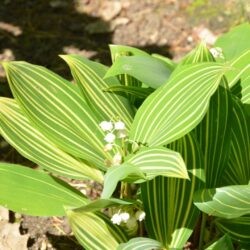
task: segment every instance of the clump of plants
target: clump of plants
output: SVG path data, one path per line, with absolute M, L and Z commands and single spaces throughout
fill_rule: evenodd
M 250 140 L 249 132 L 250 76 L 250 50 L 248 42 L 250 38 L 250 24 L 243 24 L 220 37 L 213 48 L 209 50 L 204 43 L 200 44 L 178 63 L 160 55 L 151 55 L 138 49 L 126 46 L 114 45 L 110 46 L 113 63 L 111 68 L 76 55 L 65 55 L 61 56 L 70 67 L 75 83 L 69 82 L 46 68 L 20 61 L 3 63 L 14 99 L 0 97 L 0 134 L 25 157 L 38 165 L 38 170 L 14 164 L 0 163 L 0 204 L 13 211 L 34 216 L 67 216 L 75 236 L 85 249 L 124 249 L 182 249 L 186 247 L 197 249 L 247 249 L 250 245 Z M 95 200 L 90 200 L 59 177 L 80 180 L 93 180 L 103 185 L 101 196 Z

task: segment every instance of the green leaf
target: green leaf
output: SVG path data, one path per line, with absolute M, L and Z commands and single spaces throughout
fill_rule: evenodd
M 113 193 L 119 181 L 126 179 L 131 182 L 136 182 L 134 181 L 140 182 L 146 180 L 146 177 L 140 169 L 140 168 L 133 165 L 125 162 L 124 164 L 117 166 L 113 166 L 108 169 L 104 177 L 104 185 L 103 190 L 101 196 L 102 199 L 108 199 Z
M 145 221 L 149 237 L 161 242 L 165 248 L 179 249 L 183 247 L 191 235 L 199 215 L 199 211 L 193 204 L 193 193 L 204 186 L 203 179 L 203 164 L 202 154 L 198 143 L 193 135 L 190 132 L 189 134 L 168 146 L 173 150 L 180 152 L 189 171 L 190 175 L 190 180 L 186 180 L 174 178 L 158 177 L 141 185 L 142 200 L 146 214 L 146 218 Z
M 43 172 L 34 170 L 23 166 L 4 163 L 0 163 L 0 204 L 13 211 L 34 216 L 61 216 L 65 215 L 64 206 L 74 208 L 86 205 L 89 201 L 80 192 L 61 180 L 51 176 Z
M 242 88 L 242 99 L 241 97 L 242 102 L 246 104 L 250 104 L 250 76 L 249 74 L 247 78 L 246 76 L 246 78 L 242 80 L 241 84 Z
M 216 63 L 199 63 L 201 64 L 189 65 L 178 68 L 172 75 L 170 80 L 151 94 L 143 103 L 137 112 L 130 132 L 130 139 L 151 146 L 158 146 L 167 144 L 183 136 L 193 129 L 202 119 L 206 113 L 209 105 L 210 98 L 216 90 L 226 69 L 222 66 Z
M 215 43 L 215 47 L 220 47 L 223 49 L 223 53 L 226 59 L 229 60 L 235 58 L 240 55 L 244 51 L 250 48 L 249 42 L 250 38 L 250 25 L 249 23 L 245 23 L 231 29 L 228 33 L 225 34 L 220 36 Z
M 43 135 L 40 131 L 36 129 L 24 115 L 22 111 L 13 99 L 5 98 L 0 98 L 0 134 L 17 150 L 25 157 L 39 165 L 41 167 L 55 174 L 75 179 L 91 179 L 99 182 L 103 182 L 103 175 L 100 171 L 93 168 L 81 161 L 74 158 L 60 149 Z
M 249 77 L 250 71 L 250 65 L 249 61 L 250 55 L 250 49 L 249 49 L 246 51 L 230 62 L 230 66 L 231 65 L 233 70 L 229 71 L 226 73 L 226 77 L 228 81 L 228 85 L 230 88 L 234 86 L 238 81 L 241 78 L 243 80 L 248 77 Z
M 144 99 L 150 94 L 154 91 L 153 90 L 152 88 L 144 88 L 136 86 L 128 86 L 120 85 L 116 85 L 114 86 L 108 87 L 108 88 L 103 90 L 103 91 L 108 92 L 113 92 L 118 94 L 120 93 L 124 93 L 129 94 L 137 98 Z
M 121 45 L 116 45 L 113 44 L 109 45 L 110 50 L 113 64 L 117 58 L 121 56 L 129 56 L 136 55 L 149 56 L 149 54 L 142 50 L 129 46 Z
M 250 177 L 250 153 L 249 155 L 250 149 L 250 138 L 249 127 L 250 121 L 242 104 L 238 98 L 233 98 L 233 108 L 231 120 L 232 130 L 231 135 L 232 133 L 230 144 L 229 160 L 223 174 L 223 184 L 230 185 L 241 185 L 248 184 Z
M 129 240 L 128 242 L 120 244 L 117 249 L 118 250 L 150 250 L 155 249 L 153 250 L 158 250 L 162 249 L 162 247 L 161 243 L 155 240 L 148 238 L 141 237 L 137 237 Z
M 219 188 L 207 189 L 200 190 L 195 193 L 194 200 L 194 204 L 202 211 L 210 215 L 229 219 L 232 218 L 236 218 L 242 216 L 246 214 L 250 214 L 250 184 L 246 185 L 236 185 L 223 187 Z
M 76 209 L 73 210 L 76 212 L 95 212 L 104 208 L 113 207 L 113 206 L 122 205 L 131 205 L 132 203 L 128 201 L 123 200 L 114 198 L 109 198 L 111 199 L 101 199 L 95 200 L 82 207 L 80 207 Z
M 231 124 L 233 119 L 232 110 L 232 100 L 230 92 L 225 88 L 219 85 L 219 87 L 211 98 L 209 108 L 206 115 L 200 124 L 195 129 L 198 140 L 200 143 L 203 152 L 205 163 L 206 187 L 209 188 L 217 187 L 221 182 L 228 161 L 230 149 L 231 133 Z
M 231 239 L 228 235 L 225 235 L 211 245 L 204 250 L 223 250 L 221 249 L 230 250 L 234 250 L 234 249 Z
M 249 215 L 241 217 L 232 219 L 227 219 L 217 218 L 215 221 L 216 225 L 221 232 L 226 233 L 235 241 L 239 243 L 248 245 L 248 248 L 245 249 L 249 249 L 250 243 L 250 233 L 249 235 L 250 229 L 250 215 Z
M 167 68 L 169 68 L 171 72 L 176 68 L 177 64 L 178 63 L 176 63 L 167 57 L 163 56 L 159 54 L 152 54 L 152 56 L 156 58 L 161 60 L 166 64 Z
M 110 69 L 106 72 L 105 78 L 122 74 L 127 74 L 134 77 L 143 83 L 153 88 L 157 88 L 167 81 L 171 73 L 171 71 L 162 60 L 160 60 L 149 55 L 137 55 L 135 56 L 126 56 L 118 57 L 113 64 Z
M 163 176 L 179 178 L 189 179 L 185 163 L 182 157 L 179 153 L 164 147 L 154 147 L 150 148 L 144 147 L 135 154 L 124 160 L 127 163 L 129 163 L 139 168 L 146 176 L 148 180 L 160 175 Z
M 102 79 L 103 75 L 103 72 L 100 74 L 97 67 L 102 67 L 96 63 L 77 55 L 63 55 L 62 58 L 66 61 L 70 68 L 73 76 L 80 89 L 81 89 L 88 104 L 91 108 L 93 112 L 98 116 L 99 122 L 112 119 L 118 118 L 122 120 L 126 125 L 129 130 L 132 122 L 133 113 L 130 106 L 128 102 L 124 97 L 116 95 L 112 93 L 104 92 L 103 89 L 107 89 L 110 85 Z M 115 85 L 120 84 L 118 80 L 114 81 Z
M 8 79 L 12 92 L 21 108 L 34 126 L 52 142 L 60 148 L 74 156 L 87 160 L 102 169 L 107 169 L 104 165 L 104 160 L 112 157 L 103 150 L 104 145 L 103 141 L 104 135 L 99 126 L 97 121 L 94 117 L 91 110 L 87 105 L 82 96 L 80 96 L 74 85 L 68 82 L 52 72 L 42 67 L 23 62 L 9 62 L 3 64 L 7 74 Z
M 119 244 L 128 240 L 124 232 L 117 226 L 111 223 L 109 218 L 104 215 L 100 213 L 80 212 L 76 212 L 71 210 L 67 210 L 67 214 L 73 232 L 75 236 L 80 243 L 85 249 L 106 250 L 115 250 Z

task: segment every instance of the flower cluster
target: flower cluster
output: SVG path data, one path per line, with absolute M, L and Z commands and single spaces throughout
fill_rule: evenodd
M 115 122 L 111 121 L 102 121 L 99 125 L 104 132 L 106 132 L 104 139 L 107 144 L 104 147 L 104 151 L 108 151 L 112 150 L 115 144 L 115 140 L 118 138 L 119 139 L 125 138 L 127 135 L 126 127 L 125 126 L 125 122 L 124 124 L 121 120 Z M 118 151 L 114 156 L 112 162 L 113 165 L 115 166 L 120 165 L 120 164 L 122 161 L 122 156 Z
M 211 55 L 212 54 L 214 58 L 219 58 L 224 59 L 224 56 L 221 48 L 219 47 L 214 47 L 216 48 L 211 48 L 210 51 Z
M 123 223 L 127 225 L 125 226 L 128 228 L 132 228 L 136 226 L 138 221 L 140 222 L 144 220 L 146 215 L 144 211 L 140 210 L 139 210 L 134 214 L 130 214 L 127 212 L 121 212 L 119 209 L 118 213 L 116 213 L 112 216 L 111 220 L 113 224 L 121 225 L 119 224 Z

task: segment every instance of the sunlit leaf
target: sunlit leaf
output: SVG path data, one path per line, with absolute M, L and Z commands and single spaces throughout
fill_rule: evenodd
M 13 99 L 5 98 L 0 98 L 0 134 L 26 158 L 36 163 L 41 167 L 53 173 L 58 175 L 76 179 L 92 179 L 101 182 L 103 181 L 103 175 L 100 171 L 93 168 L 81 161 L 74 158 L 60 149 L 43 135 L 40 131 L 36 129 L 24 115 L 22 111 Z
M 111 223 L 109 218 L 104 215 L 100 213 L 82 212 L 76 212 L 71 210 L 67 210 L 67 214 L 73 232 L 75 236 L 80 243 L 85 249 L 106 250 L 115 250 L 119 244 L 128 240 L 126 234 L 117 226 Z
M 118 57 L 115 62 L 108 71 L 104 77 L 109 77 L 122 74 L 127 74 L 134 77 L 143 83 L 153 88 L 157 88 L 167 81 L 172 71 L 167 67 L 165 63 L 158 59 L 148 55 L 137 55 L 135 56 L 126 56 Z
M 36 216 L 60 216 L 65 215 L 64 206 L 74 208 L 86 205 L 88 201 L 78 190 L 74 189 L 68 184 L 43 172 L 34 170 L 23 166 L 4 163 L 0 163 L 0 204 L 15 212 Z
M 99 68 L 102 67 L 100 64 L 96 63 L 77 55 L 65 55 L 61 56 L 68 64 L 71 70 L 73 76 L 80 89 L 81 89 L 89 106 L 96 115 L 100 122 L 106 120 L 114 119 L 118 117 L 120 119 L 127 125 L 127 128 L 129 128 L 132 122 L 133 112 L 128 101 L 124 97 L 116 95 L 112 93 L 105 92 L 102 90 L 106 89 L 114 84 L 116 85 L 120 82 L 117 80 L 112 80 L 111 84 L 108 84 L 108 82 L 103 80 L 103 72 L 99 73 Z
M 82 97 L 72 84 L 45 68 L 27 63 L 23 62 L 9 62 L 3 64 L 6 71 L 8 80 L 13 94 L 17 102 L 24 113 L 30 120 L 33 125 L 51 141 L 60 148 L 76 157 L 84 159 L 93 163 L 101 169 L 105 169 L 104 163 L 104 159 L 112 157 L 103 151 L 104 144 L 103 139 L 104 135 L 90 109 Z
M 167 144 L 181 137 L 186 134 L 196 126 L 202 119 L 206 113 L 209 103 L 211 97 L 219 85 L 221 78 L 225 71 L 224 67 L 215 63 L 199 63 L 201 64 L 189 65 L 181 67 L 173 73 L 169 81 L 150 95 L 141 106 L 136 114 L 130 133 L 130 139 L 139 142 L 153 146 L 158 146 Z

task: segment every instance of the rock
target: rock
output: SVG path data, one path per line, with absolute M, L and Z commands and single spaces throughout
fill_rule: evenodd
M 103 19 L 105 21 L 109 21 L 113 19 L 115 17 L 121 12 L 122 8 L 122 4 L 120 2 L 116 1 L 104 1 L 101 7 L 100 11 L 100 15 Z
M 22 250 L 27 250 L 27 244 L 29 236 L 27 235 L 21 235 L 19 231 L 20 224 L 19 223 L 15 223 L 11 224 L 4 220 L 5 221 L 0 221 L 0 249 L 3 250 L 11 250 L 15 249 Z

